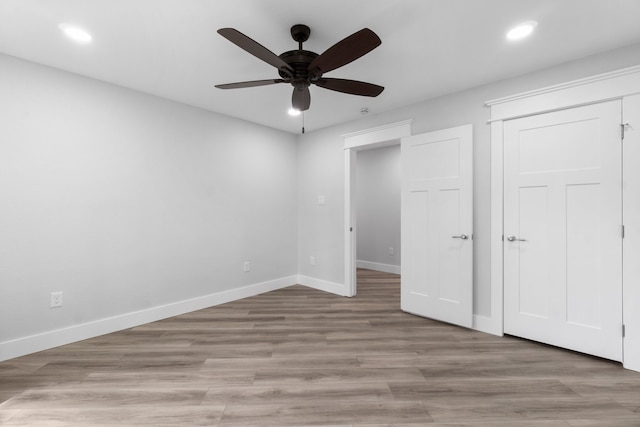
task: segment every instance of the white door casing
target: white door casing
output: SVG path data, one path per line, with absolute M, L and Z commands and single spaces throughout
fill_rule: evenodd
M 617 100 L 597 104 L 504 121 L 504 332 L 511 334 L 618 361 L 622 360 L 622 165 L 620 128 L 621 102 Z
M 357 233 L 355 188 L 356 184 L 356 167 L 357 151 L 379 148 L 391 145 L 396 145 L 401 138 L 411 135 L 411 126 L 413 119 L 388 124 L 343 135 L 344 141 L 344 151 L 345 185 L 344 189 L 345 197 L 345 231 L 344 235 L 345 269 L 345 277 L 344 296 L 353 297 L 357 295 L 356 269 L 356 237 Z
M 401 218 L 402 224 L 402 261 L 401 303 L 402 309 L 407 312 L 471 328 L 473 321 L 473 229 L 473 170 L 472 125 L 459 127 L 402 138 L 401 146 L 402 184 Z
M 504 123 L 508 120 L 592 104 L 620 98 L 623 103 L 623 123 L 627 123 L 623 146 L 623 169 L 624 181 L 622 189 L 625 232 L 623 255 L 623 312 L 625 331 L 623 339 L 623 364 L 625 368 L 640 372 L 640 311 L 635 308 L 640 298 L 640 269 L 637 262 L 640 257 L 640 204 L 638 195 L 640 191 L 640 172 L 637 166 L 640 162 L 640 90 L 640 64 L 554 85 L 487 101 L 485 105 L 490 108 L 491 144 L 491 229 L 490 233 L 491 247 L 491 304 L 490 313 L 483 323 L 483 331 L 499 335 L 503 334 L 504 280 L 503 252 L 507 242 L 502 242 L 504 219 L 503 202 L 504 180 Z

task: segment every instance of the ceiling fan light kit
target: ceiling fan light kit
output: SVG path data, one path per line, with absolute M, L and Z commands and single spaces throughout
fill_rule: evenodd
M 244 50 L 276 68 L 280 78 L 215 85 L 221 89 L 231 89 L 253 87 L 283 83 L 287 83 L 293 85 L 292 108 L 299 111 L 305 111 L 309 109 L 311 101 L 309 88 L 312 84 L 322 88 L 349 94 L 372 97 L 377 97 L 385 88 L 375 84 L 354 80 L 323 77 L 324 73 L 337 69 L 363 56 L 381 44 L 381 40 L 372 30 L 365 28 L 341 40 L 319 55 L 314 52 L 303 49 L 303 43 L 308 40 L 311 32 L 309 26 L 298 24 L 291 27 L 291 36 L 298 44 L 298 49 L 288 51 L 278 55 L 242 33 L 232 28 L 219 28 L 218 33 Z

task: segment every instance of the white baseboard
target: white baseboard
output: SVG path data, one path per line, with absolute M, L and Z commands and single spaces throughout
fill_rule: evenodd
M 302 285 L 323 291 L 343 296 L 347 296 L 346 286 L 343 284 L 336 283 L 301 275 L 298 275 L 298 283 Z
M 298 284 L 298 276 L 290 276 L 261 283 L 224 291 L 174 303 L 89 322 L 39 334 L 0 343 L 0 361 L 7 360 L 29 354 L 67 344 L 122 330 L 179 315 L 279 289 Z
M 401 274 L 401 266 L 373 262 L 360 260 L 356 260 L 356 267 L 366 269 L 377 271 L 395 274 Z
M 81 324 L 65 328 L 0 343 L 0 362 L 33 353 L 137 326 L 175 316 L 268 292 L 298 284 L 342 296 L 347 296 L 345 285 L 307 276 L 298 275 L 286 277 L 244 287 L 220 292 L 182 301 Z M 474 315 L 473 329 L 483 332 L 502 336 L 502 332 L 489 317 Z M 381 271 L 370 267 L 360 267 Z

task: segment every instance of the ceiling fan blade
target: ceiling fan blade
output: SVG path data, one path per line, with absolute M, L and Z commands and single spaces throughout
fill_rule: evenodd
M 242 33 L 232 28 L 223 28 L 218 30 L 218 33 L 244 50 L 267 63 L 288 74 L 289 75 L 293 75 L 293 69 L 283 60 L 277 55 L 265 47 Z
M 216 85 L 215 88 L 225 89 L 229 89 L 244 88 L 269 85 L 273 84 L 282 83 L 286 82 L 282 79 L 267 79 L 265 80 L 249 81 L 233 83 Z
M 359 81 L 345 79 L 329 78 L 322 78 L 315 82 L 316 85 L 323 88 L 345 93 L 363 96 L 376 97 L 384 90 L 384 87 L 370 83 Z
M 320 75 L 345 65 L 359 58 L 374 49 L 381 44 L 381 40 L 371 29 L 365 28 L 349 36 L 335 44 L 313 60 L 308 67 L 310 74 Z
M 309 86 L 304 86 L 302 87 L 294 87 L 292 97 L 292 105 L 294 109 L 301 111 L 305 111 L 309 109 L 311 100 L 310 95 Z

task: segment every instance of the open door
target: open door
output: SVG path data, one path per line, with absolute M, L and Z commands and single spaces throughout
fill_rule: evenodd
M 401 308 L 406 312 L 467 327 L 472 327 L 473 317 L 473 292 L 472 279 L 473 257 L 473 240 L 472 124 L 459 127 L 402 138 L 401 147 L 402 179 L 402 196 L 401 207 L 402 227 Z

